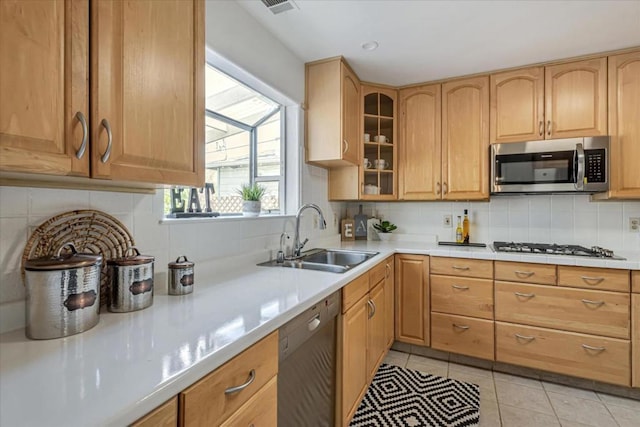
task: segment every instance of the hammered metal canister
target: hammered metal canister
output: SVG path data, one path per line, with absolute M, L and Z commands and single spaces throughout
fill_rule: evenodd
M 100 296 L 100 275 L 102 260 L 102 255 L 78 253 L 74 245 L 69 242 L 59 248 L 55 256 L 49 256 L 27 260 L 25 264 L 26 308 L 26 336 L 32 339 L 48 339 L 64 337 L 83 332 L 95 326 L 99 320 Z M 70 253 L 62 253 L 64 248 L 70 248 Z
M 170 262 L 168 265 L 169 272 L 168 277 L 168 293 L 171 295 L 183 295 L 193 292 L 194 280 L 194 263 L 188 260 L 186 256 L 179 256 L 175 262 Z
M 130 312 L 140 310 L 151 306 L 153 302 L 154 280 L 154 257 L 150 256 L 141 255 L 137 248 L 132 247 L 127 249 L 123 257 L 109 260 L 107 261 L 108 271 L 108 294 L 109 300 L 107 303 L 108 310 L 112 312 Z

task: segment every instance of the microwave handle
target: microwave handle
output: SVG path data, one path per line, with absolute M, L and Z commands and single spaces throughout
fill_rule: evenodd
M 577 175 L 576 180 L 574 184 L 576 190 L 584 190 L 585 162 L 585 155 L 582 143 L 578 143 L 576 146 L 576 150 L 575 152 L 577 156 Z

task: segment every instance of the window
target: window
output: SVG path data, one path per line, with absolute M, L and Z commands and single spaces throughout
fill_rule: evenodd
M 240 185 L 258 183 L 266 188 L 266 193 L 262 200 L 262 213 L 284 213 L 284 124 L 284 106 L 235 80 L 207 63 L 205 74 L 206 101 L 205 106 L 205 182 L 213 185 L 214 193 L 211 197 L 211 209 L 223 215 L 236 215 L 242 212 L 242 200 L 238 192 Z M 171 213 L 171 196 L 168 190 L 165 199 L 165 213 Z M 206 193 L 199 193 L 200 204 L 204 209 Z M 182 198 L 187 201 L 190 195 L 184 189 Z

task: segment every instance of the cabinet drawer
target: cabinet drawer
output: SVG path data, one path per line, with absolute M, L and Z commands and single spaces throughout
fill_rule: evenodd
M 369 274 L 365 273 L 352 281 L 345 286 L 342 290 L 342 313 L 344 313 L 365 295 L 369 292 Z
M 209 426 L 218 425 L 225 420 L 246 402 L 262 387 L 277 374 L 278 364 L 278 335 L 276 331 L 240 354 L 193 385 L 180 394 L 180 405 L 185 426 Z M 245 388 L 237 392 L 229 394 L 224 393 L 227 389 L 247 383 L 252 371 L 254 372 L 254 381 Z
M 430 270 L 432 274 L 461 276 L 464 277 L 472 277 L 493 279 L 493 261 L 462 258 L 436 257 L 431 257 L 431 263 Z
M 629 339 L 630 295 L 612 292 L 596 291 L 535 285 L 529 285 L 495 281 L 495 316 L 496 320 L 560 329 L 571 331 Z
M 494 360 L 494 321 L 484 320 L 461 316 L 436 313 L 431 313 L 432 333 L 431 344 L 432 348 L 476 357 L 485 359 Z
M 464 278 L 445 276 L 431 275 L 431 309 L 436 312 L 476 317 L 488 319 L 493 319 L 494 302 L 493 293 L 493 281 L 486 279 Z
M 564 266 L 558 266 L 558 285 L 572 287 L 607 290 L 625 292 L 629 292 L 630 288 L 630 279 L 629 270 L 578 267 Z
M 384 280 L 388 273 L 387 272 L 388 268 L 386 266 L 387 263 L 386 260 L 373 267 L 369 272 L 369 289 L 371 289 L 377 285 L 380 281 Z
M 512 262 L 495 261 L 495 279 L 499 280 L 540 284 L 556 285 L 556 265 Z
M 177 397 L 174 397 L 140 419 L 133 423 L 130 427 L 177 427 L 178 423 L 178 406 Z
M 277 377 L 274 376 L 268 383 L 253 396 L 225 422 L 220 427 L 244 426 L 267 427 L 277 427 Z
M 496 322 L 496 361 L 504 362 L 590 379 L 627 386 L 630 384 L 630 342 L 625 340 L 606 338 L 582 334 Z
M 640 270 L 636 270 L 638 271 L 632 271 L 631 275 L 632 279 L 632 292 L 636 293 L 640 293 Z

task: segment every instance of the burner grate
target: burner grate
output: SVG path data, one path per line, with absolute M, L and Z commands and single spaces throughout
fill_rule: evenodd
M 565 255 L 604 258 L 625 259 L 614 255 L 613 251 L 598 246 L 594 246 L 590 248 L 578 245 L 565 245 L 537 243 L 515 242 L 504 242 L 496 241 L 493 245 L 495 251 L 499 252 L 518 253 L 526 253 L 552 255 Z

